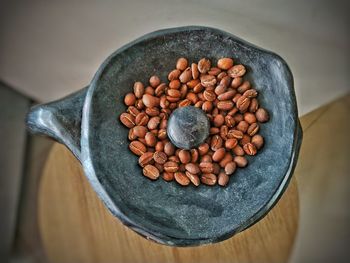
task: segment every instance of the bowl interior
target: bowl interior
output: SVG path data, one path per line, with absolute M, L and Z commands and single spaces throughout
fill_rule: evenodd
M 88 160 L 87 176 L 91 170 L 113 204 L 108 206 L 113 213 L 140 233 L 147 236 L 151 236 L 159 242 L 172 245 L 194 245 L 222 240 L 227 238 L 255 222 L 270 209 L 282 188 L 290 175 L 290 167 L 292 163 L 297 124 L 297 113 L 291 73 L 284 61 L 276 55 L 253 46 L 227 33 L 212 28 L 188 27 L 155 32 L 145 36 L 120 49 L 107 59 L 94 78 L 84 107 L 90 109 L 84 116 L 88 149 L 83 150 L 83 159 Z M 249 159 L 248 168 L 237 170 L 230 180 L 229 185 L 223 188 L 219 186 L 210 187 L 206 185 L 182 187 L 173 182 L 168 183 L 160 179 L 153 183 L 142 175 L 142 171 L 138 165 L 138 158 L 128 150 L 128 130 L 119 121 L 119 115 L 126 110 L 123 100 L 124 95 L 131 91 L 135 81 L 147 82 L 149 76 L 156 74 L 166 83 L 167 73 L 175 67 L 176 59 L 182 56 L 188 58 L 190 62 L 196 62 L 203 57 L 208 57 L 215 63 L 219 57 L 233 57 L 236 63 L 243 63 L 248 69 L 247 77 L 259 92 L 259 103 L 269 111 L 271 118 L 268 123 L 261 125 L 260 133 L 265 137 L 265 147 L 254 157 Z

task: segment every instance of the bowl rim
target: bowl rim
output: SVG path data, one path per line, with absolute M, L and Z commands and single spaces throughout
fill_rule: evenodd
M 108 56 L 100 66 L 94 76 L 88 89 L 85 99 L 82 113 L 81 134 L 81 148 L 82 156 L 81 160 L 85 174 L 96 193 L 106 206 L 110 212 L 120 220 L 124 224 L 145 238 L 156 242 L 162 244 L 173 246 L 195 246 L 219 242 L 225 240 L 257 223 L 274 207 L 286 189 L 293 174 L 297 161 L 302 140 L 302 130 L 298 116 L 293 77 L 289 67 L 283 58 L 271 51 L 261 48 L 225 31 L 211 27 L 203 26 L 184 26 L 158 30 L 144 35 L 136 39 L 121 47 Z M 98 179 L 95 172 L 93 165 L 89 143 L 89 119 L 91 111 L 91 106 L 92 98 L 98 82 L 102 74 L 113 58 L 139 42 L 165 34 L 182 32 L 187 31 L 197 31 L 199 30 L 208 30 L 221 35 L 226 35 L 243 46 L 247 46 L 270 55 L 281 62 L 281 66 L 286 74 L 287 84 L 291 98 L 292 108 L 294 108 L 293 115 L 293 119 L 296 123 L 293 136 L 294 138 L 292 149 L 292 154 L 289 160 L 289 167 L 280 184 L 271 198 L 266 204 L 246 221 L 232 231 L 226 233 L 216 237 L 193 239 L 178 238 L 158 233 L 151 232 L 132 220 L 116 206 Z

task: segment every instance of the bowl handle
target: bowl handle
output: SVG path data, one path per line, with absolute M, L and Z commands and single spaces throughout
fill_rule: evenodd
M 88 87 L 86 87 L 81 90 L 56 101 L 46 104 L 35 105 L 31 108 L 26 117 L 26 125 L 28 130 L 33 134 L 48 136 L 57 141 L 65 145 L 75 156 L 81 162 L 81 150 L 80 143 L 82 111 Z

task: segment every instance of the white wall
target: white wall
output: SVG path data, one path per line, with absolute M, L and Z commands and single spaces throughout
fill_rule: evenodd
M 0 2 L 0 78 L 26 94 L 45 102 L 61 97 L 88 84 L 99 65 L 109 54 L 124 44 L 146 33 L 162 28 L 195 24 L 215 27 L 228 31 L 257 45 L 275 52 L 282 56 L 290 66 L 294 75 L 299 109 L 301 115 L 350 91 L 349 63 L 350 45 L 349 24 L 347 1 L 334 1 L 270 0 L 266 1 L 252 0 L 247 1 L 211 0 L 177 0 L 167 1 L 155 0 L 145 1 L 139 0 L 117 1 L 45 1 L 33 0 L 21 1 L 17 0 L 7 1 Z

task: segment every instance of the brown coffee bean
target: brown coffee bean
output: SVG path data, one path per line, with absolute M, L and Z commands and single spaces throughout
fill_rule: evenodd
M 202 83 L 198 83 L 193 89 L 194 94 L 195 93 L 199 93 L 202 92 L 204 88 L 201 84 Z
M 235 123 L 235 121 L 233 117 L 229 115 L 228 114 L 225 118 L 225 122 L 226 126 L 230 128 L 234 127 Z
M 175 80 L 170 81 L 169 86 L 170 89 L 176 89 L 174 90 L 180 89 L 181 86 L 181 82 L 177 79 L 173 79 Z
M 165 171 L 162 175 L 162 177 L 165 181 L 169 182 L 174 180 L 174 173 L 166 172 Z
M 230 150 L 236 147 L 238 143 L 238 142 L 236 138 L 230 138 L 232 139 L 227 139 L 225 142 L 225 147 Z
M 220 127 L 224 124 L 225 120 L 225 117 L 223 115 L 219 114 L 215 116 L 213 122 L 214 126 L 216 127 Z
M 235 155 L 239 156 L 243 156 L 245 153 L 243 149 L 240 145 L 238 145 L 234 148 L 232 149 L 234 150 L 232 150 Z
M 148 108 L 151 108 L 159 106 L 160 99 L 151 95 L 147 94 L 144 94 L 142 98 L 142 101 L 144 105 Z
M 198 79 L 193 79 L 191 80 L 185 84 L 189 87 L 188 88 L 194 89 L 193 88 L 199 84 L 200 84 L 200 80 Z
M 198 101 L 197 104 L 196 102 L 194 106 L 198 108 L 202 108 L 203 102 L 204 101 Z
M 228 175 L 230 175 L 234 173 L 236 169 L 236 163 L 232 161 L 232 162 L 227 163 L 224 169 L 225 169 L 225 173 Z
M 172 156 L 175 152 L 175 147 L 171 142 L 167 142 L 164 146 L 164 151 L 168 156 Z
M 236 92 L 235 90 L 229 90 L 221 94 L 216 98 L 219 98 L 217 99 L 221 101 L 230 100 L 235 96 Z
M 179 77 L 180 82 L 182 83 L 186 83 L 192 79 L 192 75 L 191 68 L 189 67 L 187 67 L 181 74 Z
M 191 160 L 191 155 L 189 151 L 183 149 L 179 151 L 179 155 L 178 156 L 179 158 L 181 163 L 186 164 L 190 162 Z
M 255 89 L 250 89 L 246 90 L 243 94 L 243 96 L 250 98 L 252 98 L 257 97 L 258 93 Z
M 259 106 L 258 102 L 256 98 L 253 98 L 251 101 L 249 108 L 249 112 L 253 113 L 257 111 L 259 107 Z
M 188 62 L 186 58 L 181 57 L 181 58 L 178 59 L 176 63 L 176 69 L 183 71 L 184 70 L 187 68 Z
M 125 105 L 130 106 L 134 105 L 136 101 L 136 98 L 134 94 L 132 93 L 127 93 L 124 98 L 124 101 Z
M 230 139 L 234 138 L 237 139 L 242 139 L 243 137 L 243 132 L 238 130 L 232 129 L 228 131 L 227 138 Z
M 153 153 L 151 152 L 145 152 L 145 153 L 141 155 L 138 162 L 141 167 L 145 167 L 147 165 L 152 163 L 153 161 Z
M 222 85 L 226 88 L 230 85 L 231 79 L 227 74 L 226 72 L 221 72 L 217 77 L 217 79 L 220 79 L 220 85 Z
M 178 98 L 182 97 L 181 96 L 181 94 L 179 90 L 175 89 L 168 89 L 167 91 L 167 95 L 171 97 Z
M 240 145 L 243 146 L 248 143 L 250 143 L 251 139 L 249 135 L 245 134 L 244 134 L 242 138 L 239 142 Z
M 217 178 L 215 174 L 209 173 L 206 173 L 202 174 L 201 178 L 201 182 L 204 184 L 209 185 L 211 186 L 216 184 L 217 180 Z
M 220 129 L 216 127 L 211 127 L 209 130 L 209 134 L 212 135 L 218 134 L 220 131 Z
M 214 171 L 214 167 L 213 163 L 209 162 L 201 162 L 199 165 L 199 167 L 202 173 L 212 173 Z
M 185 107 L 191 105 L 191 101 L 187 99 L 185 99 L 183 100 L 178 103 L 178 107 Z
M 198 148 L 198 151 L 201 156 L 207 154 L 209 150 L 209 145 L 206 143 L 201 144 Z
M 256 122 L 256 118 L 254 114 L 249 112 L 245 112 L 247 113 L 244 113 L 244 119 L 247 123 L 251 124 Z
M 210 60 L 206 58 L 202 58 L 198 63 L 198 71 L 203 74 L 207 73 L 209 70 L 211 66 L 211 64 Z
M 251 143 L 255 145 L 257 149 L 261 149 L 264 144 L 264 139 L 261 135 L 257 134 L 253 136 L 251 140 Z
M 234 105 L 232 101 L 221 101 L 217 103 L 217 107 L 220 111 L 221 110 L 227 111 L 232 109 Z
M 133 128 L 133 132 L 136 137 L 140 138 L 144 138 L 147 132 L 147 128 L 143 126 L 136 126 L 134 127 Z
M 213 108 L 213 106 L 212 102 L 208 101 L 205 101 L 202 105 L 202 110 L 206 112 L 210 112 Z
M 220 136 L 225 140 L 227 139 L 227 135 L 229 130 L 227 126 L 226 125 L 222 125 L 224 126 L 221 126 L 220 131 Z
M 232 154 L 227 152 L 226 153 L 224 157 L 219 163 L 220 167 L 223 168 L 225 167 L 227 163 L 231 162 L 233 159 Z
M 211 155 L 207 154 L 205 156 L 204 154 L 201 158 L 201 162 L 210 162 L 211 164 L 212 160 Z
M 163 164 L 167 161 L 168 157 L 167 156 L 164 152 L 160 152 L 156 151 L 155 153 L 154 151 L 153 157 L 154 161 L 159 164 Z
M 144 176 L 148 177 L 149 179 L 154 180 L 158 179 L 159 175 L 160 175 L 159 171 L 155 166 L 151 165 L 147 164 L 149 165 L 147 165 L 143 168 L 143 172 Z
M 146 108 L 146 109 L 145 111 L 148 116 L 152 117 L 159 116 L 160 113 L 158 108 L 154 107 L 152 108 Z
M 238 110 L 236 107 L 234 108 L 227 113 L 227 115 L 232 116 L 234 116 L 238 111 Z
M 182 172 L 176 172 L 174 173 L 174 177 L 176 181 L 176 182 L 183 186 L 186 186 L 190 184 L 190 179 Z
M 219 148 L 219 149 L 215 151 L 212 157 L 213 161 L 218 162 L 219 162 L 224 158 L 225 154 L 226 153 L 225 148 Z
M 146 147 L 142 142 L 138 141 L 132 141 L 129 145 L 129 149 L 136 155 L 141 156 L 143 154 L 147 151 Z
M 246 70 L 244 66 L 240 64 L 239 65 L 235 65 L 228 70 L 227 72 L 230 77 L 234 78 L 243 76 L 246 72 Z
M 245 112 L 246 112 L 249 107 L 250 101 L 250 99 L 244 96 L 241 96 L 237 101 L 236 105 L 240 112 L 244 113 Z
M 191 93 L 191 92 L 187 94 L 186 98 L 192 102 L 194 105 L 198 100 L 198 98 L 196 94 L 195 93 Z
M 141 110 L 145 108 L 144 104 L 143 103 L 142 99 L 140 99 L 136 101 L 135 106 L 138 110 Z
M 241 121 L 237 124 L 236 129 L 244 133 L 246 132 L 249 126 L 249 124 L 245 121 Z
M 148 122 L 147 126 L 149 130 L 152 130 L 157 128 L 160 123 L 160 117 L 156 117 L 158 116 L 150 118 L 150 120 Z
M 251 86 L 250 82 L 246 80 L 246 81 L 243 82 L 237 89 L 238 92 L 242 94 L 251 88 Z
M 220 148 L 222 147 L 223 143 L 223 142 L 222 138 L 218 135 L 214 135 L 211 139 L 211 150 L 216 151 Z
M 158 135 L 158 130 L 156 129 L 152 130 L 149 131 L 156 136 Z
M 236 94 L 232 100 L 234 103 L 237 103 L 238 99 L 243 96 L 240 94 Z
M 250 136 L 254 136 L 259 130 L 259 125 L 257 123 L 253 123 L 248 127 L 247 134 Z
M 166 129 L 167 127 L 167 119 L 162 119 L 159 126 L 160 129 Z
M 202 75 L 200 78 L 201 84 L 202 86 L 207 87 L 211 87 L 215 85 L 217 81 L 215 77 L 216 76 L 208 75 Z
M 226 72 L 224 71 L 225 72 L 221 72 L 217 75 L 217 79 L 221 82 L 221 80 L 228 76 Z M 229 76 L 230 80 L 231 82 L 231 79 Z
M 246 166 L 247 166 L 248 162 L 246 158 L 242 156 L 235 156 L 234 159 L 234 161 L 238 167 L 242 168 Z
M 179 156 L 172 155 L 174 156 L 171 156 L 167 159 L 170 161 L 177 162 L 175 163 L 180 163 L 180 161 L 178 157 Z
M 142 126 L 146 126 L 149 120 L 149 118 L 145 112 L 140 112 L 136 117 L 135 119 L 136 125 Z
M 197 98 L 202 101 L 205 101 L 204 97 L 202 92 L 197 94 L 196 93 Z
M 128 139 L 131 141 L 135 140 L 136 138 L 137 140 L 137 137 L 134 133 L 133 128 L 131 128 L 128 133 Z
M 191 172 L 186 171 L 185 173 L 186 175 L 192 183 L 196 186 L 198 186 L 200 184 L 200 180 L 198 176 L 198 175 L 190 173 Z
M 218 179 L 217 181 L 220 186 L 226 186 L 228 184 L 229 180 L 229 176 L 224 173 L 225 172 L 220 172 L 217 179 Z
M 204 99 L 207 101 L 211 101 L 211 102 L 215 100 L 216 98 L 216 94 L 212 91 L 205 90 L 203 93 Z
M 151 132 L 147 132 L 145 136 L 146 145 L 152 147 L 154 147 L 156 145 L 157 141 L 156 136 Z
M 151 76 L 151 78 L 149 80 L 150 85 L 154 88 L 158 86 L 160 83 L 161 82 L 159 77 L 155 75 L 153 76 Z
M 155 146 L 155 151 L 163 151 L 164 150 L 164 146 L 163 142 L 159 141 L 158 141 Z M 145 139 L 147 137 L 147 133 L 146 135 Z
M 185 169 L 192 174 L 198 174 L 200 173 L 200 169 L 197 164 L 193 163 L 188 163 L 185 165 Z
M 175 69 L 171 71 L 168 75 L 168 80 L 171 81 L 179 78 L 179 77 L 181 73 L 181 71 L 177 69 Z
M 214 67 L 210 68 L 210 69 L 207 73 L 207 74 L 215 76 L 219 75 L 221 73 L 221 69 L 220 69 L 216 67 Z
M 231 83 L 231 87 L 235 89 L 236 89 L 242 84 L 243 80 L 241 77 L 235 77 L 237 78 L 233 78 Z
M 198 161 L 199 155 L 198 150 L 196 149 L 191 149 L 190 151 L 191 157 L 191 161 L 192 163 L 196 163 Z
M 168 172 L 177 172 L 179 168 L 179 167 L 178 163 L 177 163 L 173 161 L 168 161 L 164 163 L 164 167 L 163 165 L 165 171 Z
M 159 84 L 155 90 L 155 94 L 158 98 L 159 97 L 164 94 L 166 89 L 167 89 L 167 87 L 165 83 L 161 83 L 160 86 Z
M 191 66 L 192 78 L 194 79 L 198 79 L 199 75 L 198 65 L 196 63 L 192 63 Z
M 188 92 L 188 88 L 186 84 L 182 84 L 181 88 L 180 89 L 181 99 L 184 99 L 186 96 Z
M 145 89 L 144 94 L 153 95 L 151 96 L 155 95 L 155 91 L 151 86 L 147 86 Z
M 216 86 L 215 91 L 214 89 L 215 94 L 219 96 L 220 95 L 226 92 L 227 88 L 222 84 L 218 84 L 220 85 Z
M 268 112 L 264 109 L 263 108 L 259 108 L 255 113 L 256 118 L 259 122 L 263 123 L 268 121 L 269 120 L 269 116 Z
M 138 97 L 139 99 L 142 98 L 142 97 L 144 93 L 144 86 L 142 82 L 135 82 L 133 87 L 134 93 L 137 99 Z
M 171 109 L 175 109 L 177 107 L 177 103 L 176 102 L 180 101 L 180 97 L 176 97 L 166 96 L 167 100 L 170 102 L 169 107 Z M 174 106 L 171 105 L 173 104 Z M 181 97 L 181 94 L 180 95 Z
M 217 64 L 218 68 L 225 70 L 227 70 L 233 67 L 233 59 L 229 58 L 222 58 L 218 60 Z
M 127 112 L 131 114 L 131 115 L 135 117 L 141 112 L 134 106 L 129 106 L 127 110 Z
M 256 155 L 257 151 L 257 150 L 254 144 L 253 144 L 249 142 L 249 143 L 244 144 L 243 149 L 244 150 L 246 154 L 251 155 Z
M 167 133 L 166 129 L 159 129 L 158 132 L 158 136 L 157 134 L 158 139 L 162 140 L 167 138 Z
M 233 116 L 236 123 L 238 123 L 244 120 L 244 118 L 242 114 L 238 113 Z
M 120 120 L 125 126 L 129 128 L 133 128 L 135 125 L 135 119 L 131 114 L 127 113 L 122 113 L 120 116 Z

